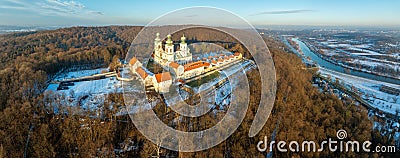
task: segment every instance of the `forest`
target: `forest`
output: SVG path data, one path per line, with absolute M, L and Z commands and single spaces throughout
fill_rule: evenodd
M 276 39 L 267 36 L 263 37 L 273 58 L 276 72 L 277 89 L 275 103 L 271 115 L 261 131 L 253 138 L 248 137 L 248 132 L 257 109 L 260 98 L 260 91 L 257 86 L 261 83 L 258 70 L 247 71 L 251 92 L 249 107 L 246 116 L 240 126 L 228 139 L 216 146 L 204 151 L 188 153 L 171 151 L 159 147 L 145 138 L 135 127 L 128 116 L 115 116 L 113 110 L 105 111 L 104 117 L 92 117 L 88 114 L 71 114 L 71 108 L 60 102 L 55 106 L 60 110 L 56 113 L 44 102 L 46 95 L 44 91 L 51 80 L 57 75 L 65 72 L 72 68 L 81 69 L 97 67 L 105 67 L 117 59 L 124 59 L 131 43 L 135 36 L 143 27 L 137 26 L 109 26 L 105 27 L 76 27 L 45 31 L 18 33 L 0 35 L 0 139 L 0 157 L 137 157 L 263 157 L 266 153 L 258 152 L 256 144 L 266 136 L 271 140 L 272 133 L 276 133 L 275 139 L 291 141 L 313 140 L 320 142 L 329 138 L 336 138 L 336 130 L 343 129 L 347 131 L 349 140 L 372 141 L 372 146 L 393 144 L 393 140 L 372 129 L 372 121 L 368 120 L 367 111 L 364 107 L 355 105 L 351 100 L 341 101 L 334 95 L 321 92 L 311 82 L 314 72 L 302 68 L 302 60 L 292 53 L 285 51 L 285 45 Z M 248 51 L 235 40 L 220 32 L 204 29 L 184 30 L 189 42 L 200 41 L 213 41 L 233 51 L 243 52 L 246 58 L 252 59 Z M 274 148 L 273 157 L 383 157 L 400 156 L 381 153 L 331 152 L 327 150 L 320 152 L 279 152 Z M 192 125 L 205 124 L 204 128 L 211 126 L 222 116 L 208 114 L 197 119 L 184 118 L 175 128 L 182 130 L 190 130 L 188 122 Z M 107 96 L 103 106 L 124 106 L 122 94 L 114 93 Z M 161 117 L 169 111 L 164 104 L 159 104 L 153 110 Z M 131 144 L 134 148 L 120 152 L 125 147 L 120 144 Z M 174 118 L 162 118 L 167 121 Z

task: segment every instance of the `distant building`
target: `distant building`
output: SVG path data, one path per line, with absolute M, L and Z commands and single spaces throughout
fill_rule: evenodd
M 165 93 L 169 92 L 169 89 L 172 84 L 172 78 L 169 72 L 162 72 L 164 73 L 155 74 L 155 79 L 153 85 L 156 91 L 157 92 L 161 93 Z

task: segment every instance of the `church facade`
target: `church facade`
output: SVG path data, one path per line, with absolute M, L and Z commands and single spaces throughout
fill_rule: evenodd
M 159 33 L 157 33 L 156 36 L 154 43 L 154 61 L 158 63 L 163 66 L 167 66 L 171 63 L 174 62 L 179 64 L 182 65 L 186 64 L 192 61 L 192 54 L 191 54 L 186 42 L 186 38 L 184 35 L 181 37 L 181 41 L 179 45 L 179 50 L 175 51 L 174 49 L 174 45 L 170 35 L 167 36 L 166 44 L 165 45 L 163 49 L 162 41 L 159 36 Z
M 191 78 L 216 69 L 242 59 L 242 53 L 236 53 L 228 56 L 224 54 L 221 54 L 213 56 L 208 56 L 208 58 L 203 58 L 203 60 L 198 60 L 194 59 L 186 42 L 186 37 L 183 35 L 181 38 L 177 52 L 174 49 L 174 45 L 170 35 L 168 35 L 164 47 L 159 33 L 157 33 L 154 42 L 154 47 L 153 60 L 160 65 L 166 70 L 170 72 L 174 75 L 179 79 L 186 79 Z

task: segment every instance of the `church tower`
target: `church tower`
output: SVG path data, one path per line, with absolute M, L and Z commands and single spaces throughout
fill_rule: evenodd
M 186 53 L 187 51 L 187 44 L 185 40 L 186 40 L 186 38 L 184 35 L 181 37 L 180 50 L 181 51 Z
M 154 58 L 158 63 L 161 59 L 161 55 L 163 51 L 162 44 L 161 40 L 159 36 L 161 34 L 157 33 L 156 36 L 154 43 Z
M 174 62 L 174 47 L 173 42 L 171 38 L 171 37 L 170 33 L 167 37 L 167 39 L 165 47 L 165 54 L 163 55 L 166 55 L 162 58 L 170 62 Z
M 178 62 L 178 63 L 183 64 L 185 64 L 191 61 L 192 61 L 192 54 L 190 53 L 190 49 L 189 49 L 187 44 L 186 41 L 186 37 L 183 35 L 181 38 L 180 49 L 178 53 L 176 54 L 179 54 L 179 58 L 174 59 L 179 61 Z

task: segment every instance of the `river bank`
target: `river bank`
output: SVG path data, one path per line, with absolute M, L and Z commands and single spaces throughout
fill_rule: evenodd
M 317 53 L 312 52 L 306 43 L 303 42 L 297 38 L 293 38 L 293 42 L 294 40 L 299 46 L 303 53 L 305 57 L 309 57 L 309 58 L 320 66 L 323 67 L 336 71 L 356 76 L 374 80 L 400 85 L 400 80 L 396 78 L 387 76 L 383 76 L 379 74 L 368 72 L 363 71 L 356 69 L 350 67 L 344 66 L 333 61 L 328 60 L 324 58 L 324 57 Z M 297 51 L 296 49 L 296 53 L 298 53 L 298 55 L 302 55 Z M 292 46 L 293 50 L 291 51 L 295 50 Z

